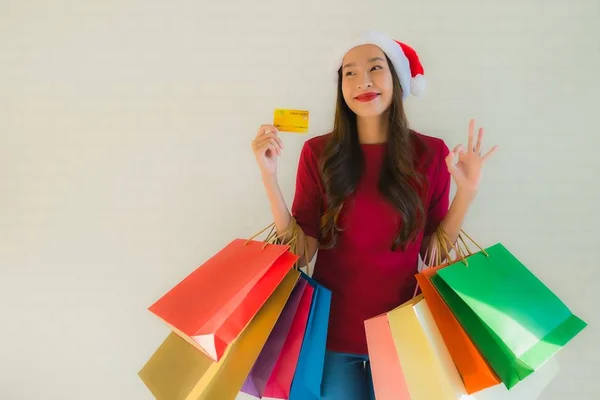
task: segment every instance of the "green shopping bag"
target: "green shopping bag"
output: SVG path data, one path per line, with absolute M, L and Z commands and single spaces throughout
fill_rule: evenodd
M 497 244 L 481 252 L 476 253 L 439 271 L 432 279 L 434 285 L 470 337 L 499 377 L 509 389 L 540 367 L 586 327 L 587 323 L 572 313 L 562 301 L 501 244 Z

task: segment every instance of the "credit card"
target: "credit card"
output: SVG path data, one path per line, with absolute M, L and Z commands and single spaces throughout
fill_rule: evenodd
M 274 114 L 274 121 L 273 125 L 280 131 L 287 132 L 304 133 L 308 132 L 309 112 L 302 110 L 280 109 L 275 109 Z

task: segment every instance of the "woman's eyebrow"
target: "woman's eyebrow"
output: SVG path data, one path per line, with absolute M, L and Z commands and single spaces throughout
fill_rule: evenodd
M 379 57 L 374 57 L 370 59 L 369 58 L 368 62 L 383 61 L 381 62 L 385 61 L 383 58 Z M 356 63 L 352 62 L 354 63 L 349 63 L 343 66 L 343 70 L 345 68 L 356 66 Z

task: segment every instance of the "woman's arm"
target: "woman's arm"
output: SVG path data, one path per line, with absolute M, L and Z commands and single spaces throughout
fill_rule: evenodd
M 280 236 L 290 228 L 293 219 L 278 184 L 276 171 L 277 159 L 281 154 L 283 147 L 283 143 L 279 137 L 277 128 L 272 125 L 262 125 L 259 129 L 256 136 L 251 144 L 252 149 L 260 169 L 263 183 L 265 187 L 270 204 L 277 235 Z M 317 239 L 306 235 L 300 226 L 296 225 L 298 237 L 296 245 L 296 251 L 300 257 L 299 262 L 300 267 L 308 265 L 316 253 L 318 245 Z M 306 157 L 307 151 L 304 146 L 299 169 L 299 175 L 297 179 L 299 188 L 305 187 L 310 188 L 311 193 L 297 189 L 297 197 L 300 204 L 314 197 L 315 186 L 306 172 L 307 166 Z M 308 246 L 308 260 L 304 259 L 305 242 Z M 291 240 L 291 234 L 287 234 L 287 236 L 280 239 L 284 242 Z M 316 217 L 314 222 L 315 226 L 318 222 Z
M 461 145 L 456 146 L 453 151 L 448 154 L 445 161 L 449 172 L 457 185 L 457 190 L 448 212 L 440 224 L 440 225 L 448 236 L 451 244 L 446 245 L 448 252 L 456 242 L 460 233 L 463 222 L 469 208 L 476 196 L 481 178 L 483 166 L 492 154 L 496 152 L 498 146 L 493 146 L 485 155 L 481 155 L 484 132 L 483 128 L 479 129 L 476 142 L 474 138 L 475 121 L 471 119 L 469 125 L 467 150 Z M 455 165 L 454 160 L 457 155 L 458 161 Z
M 447 251 L 449 252 L 458 239 L 463 223 L 469 208 L 475 197 L 475 193 L 468 190 L 457 190 L 447 214 L 440 224 L 441 227 L 448 236 L 450 242 L 447 246 Z
M 292 216 L 289 210 L 279 186 L 275 175 L 263 175 L 262 178 L 270 204 L 276 230 L 279 236 L 288 229 L 292 222 Z M 317 239 L 306 235 L 298 225 L 298 236 L 296 248 L 297 252 L 300 257 L 299 263 L 300 267 L 308 265 L 313 258 L 317 251 L 318 245 Z M 304 257 L 304 248 L 306 240 L 308 244 L 308 261 Z M 288 242 L 292 236 L 290 232 L 287 237 L 283 237 L 281 241 Z
M 455 195 L 445 216 L 439 224 L 437 228 L 441 227 L 446 234 L 450 242 L 446 244 L 446 249 L 449 253 L 458 239 L 463 223 L 469 208 L 475 198 L 475 194 L 466 190 L 458 190 Z M 424 238 L 421 250 L 421 254 L 426 254 L 427 250 L 432 243 L 430 242 L 436 239 L 435 233 Z M 446 254 L 443 250 L 439 249 L 442 253 L 440 254 Z

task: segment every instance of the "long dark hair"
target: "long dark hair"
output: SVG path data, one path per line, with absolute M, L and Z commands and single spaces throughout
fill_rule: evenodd
M 393 81 L 393 93 L 390 108 L 387 112 L 389 123 L 387 150 L 378 185 L 379 190 L 398 212 L 400 220 L 400 229 L 394 241 L 390 245 L 392 250 L 405 249 L 407 244 L 416 238 L 420 230 L 424 229 L 424 210 L 420 194 L 424 189 L 423 178 L 415 166 L 416 148 L 423 145 L 409 128 L 402 101 L 402 90 L 399 80 L 391 62 L 387 59 Z M 341 229 L 338 225 L 338 219 L 346 198 L 354 192 L 364 168 L 364 162 L 358 138 L 356 115 L 347 105 L 342 95 L 342 74 L 340 69 L 338 76 L 337 102 L 335 115 L 334 128 L 321 156 L 320 171 L 325 189 L 328 207 L 321 219 L 321 248 L 331 248 L 335 246 Z

